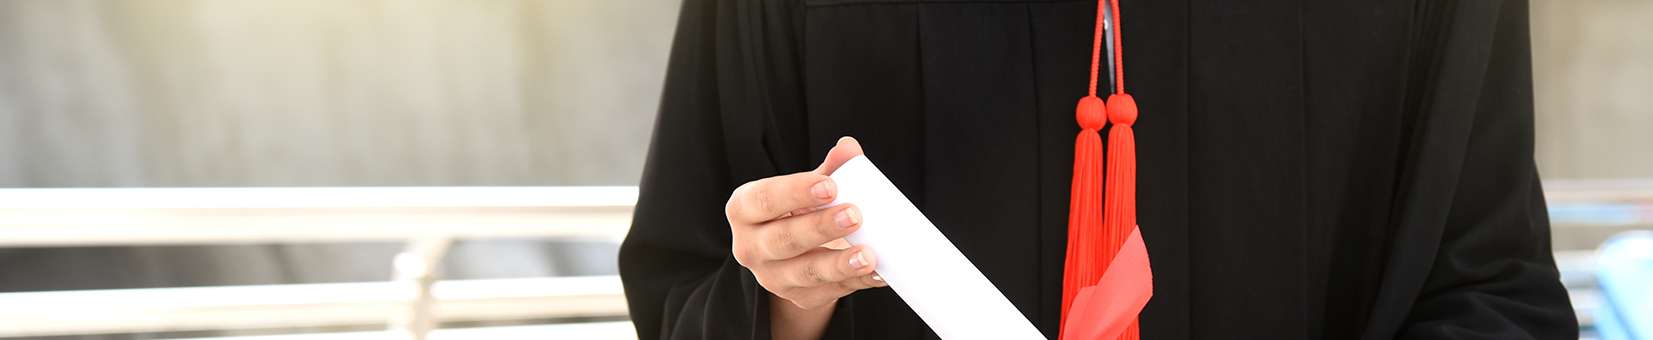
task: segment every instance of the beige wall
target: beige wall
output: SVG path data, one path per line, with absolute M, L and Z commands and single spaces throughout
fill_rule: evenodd
M 1653 2 L 1629 0 L 1595 0 L 1591 1 L 1532 1 L 1532 25 L 1534 72 L 1538 133 L 1537 155 L 1544 175 L 1551 178 L 1596 178 L 1653 177 Z
M 0 187 L 143 186 L 472 185 L 628 185 L 637 183 L 657 101 L 677 6 L 669 0 L 0 0 Z M 0 267 L 23 270 L 0 270 L 0 291 L 384 280 L 390 259 L 400 244 L 305 244 L 301 245 L 44 249 L 0 249 Z M 469 241 L 459 244 L 444 266 L 449 277 L 466 278 L 613 274 L 614 245 L 564 242 L 550 247 L 538 241 Z
M 675 1 L 452 1 L 206 0 L 52 1 L 0 1 L 0 186 L 485 185 L 633 184 L 637 179 L 655 108 L 676 8 Z
M 263 0 L 19 1 L 0 1 L 0 186 L 384 185 L 544 185 L 636 183 L 654 112 L 677 0 L 336 1 L 318 0 Z M 1653 177 L 1653 64 L 1653 2 L 1624 0 L 1533 2 L 1540 164 L 1550 178 Z

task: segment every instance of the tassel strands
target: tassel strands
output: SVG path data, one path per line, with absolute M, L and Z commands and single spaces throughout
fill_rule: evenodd
M 1107 235 L 1102 235 L 1103 209 L 1104 197 L 1101 188 L 1104 174 L 1102 146 L 1099 131 L 1104 123 L 1104 103 L 1099 97 L 1088 96 L 1081 99 L 1076 113 L 1081 129 L 1076 139 L 1072 185 L 1070 196 L 1070 211 L 1063 286 L 1062 327 L 1066 327 L 1068 313 L 1079 289 L 1095 283 L 1102 274 L 1101 267 L 1095 264 L 1102 259 L 1094 257 L 1100 250 L 1095 248 Z
M 1140 337 L 1137 315 L 1151 294 L 1151 280 L 1145 251 L 1137 234 L 1136 199 L 1136 163 L 1133 125 L 1138 115 L 1136 104 L 1124 88 L 1122 41 L 1118 24 L 1120 13 L 1117 2 L 1099 0 L 1090 71 L 1089 95 L 1079 101 L 1075 112 L 1080 131 L 1076 139 L 1067 246 L 1064 267 L 1061 334 L 1062 339 L 1136 339 Z M 1108 11 L 1113 15 L 1112 44 L 1114 90 L 1106 102 L 1097 97 L 1098 77 Z M 1104 155 L 1099 132 L 1109 122 L 1107 147 Z M 1127 248 L 1136 253 L 1122 254 Z M 1085 317 L 1070 320 L 1075 314 Z M 1098 295 L 1111 298 L 1091 298 Z M 1107 273 L 1109 281 L 1102 282 Z
M 1099 263 L 1111 263 L 1137 225 L 1136 208 L 1136 163 L 1133 124 L 1136 117 L 1136 107 L 1133 99 L 1130 95 L 1121 93 L 1110 96 L 1108 103 L 1108 110 L 1111 126 L 1108 134 L 1106 183 L 1108 190 L 1104 206 L 1105 215 L 1101 228 L 1106 235 L 1102 252 L 1096 255 L 1101 257 Z M 1120 339 L 1138 339 L 1138 331 L 1137 321 L 1133 320 Z

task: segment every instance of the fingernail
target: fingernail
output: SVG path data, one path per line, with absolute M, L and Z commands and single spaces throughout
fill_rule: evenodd
M 831 179 L 825 179 L 814 185 L 811 189 L 812 194 L 821 199 L 826 199 L 831 198 L 835 187 Z
M 866 262 L 863 256 L 863 253 L 857 252 L 849 261 L 849 266 L 853 269 L 858 269 L 866 265 Z
M 860 217 L 856 208 L 850 207 L 838 213 L 835 217 L 836 224 L 841 228 L 848 228 L 857 224 L 860 222 Z
M 873 275 L 872 278 L 873 280 L 881 282 L 885 280 L 879 275 Z

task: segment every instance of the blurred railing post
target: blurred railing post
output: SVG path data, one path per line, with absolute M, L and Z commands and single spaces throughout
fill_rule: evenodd
M 389 321 L 390 331 L 404 334 L 412 340 L 426 340 L 428 334 L 436 325 L 436 321 L 431 310 L 434 304 L 431 287 L 438 279 L 444 257 L 453 242 L 451 238 L 441 237 L 413 239 L 404 251 L 396 256 L 393 261 L 395 280 L 408 291 L 409 299 L 405 312 L 397 315 Z

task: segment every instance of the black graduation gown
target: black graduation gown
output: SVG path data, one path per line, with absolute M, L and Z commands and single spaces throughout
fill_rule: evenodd
M 1145 339 L 1422 338 L 1480 339 L 1575 338 L 1578 328 L 1552 259 L 1546 211 L 1532 155 L 1533 129 L 1527 3 L 1515 1 L 1126 1 L 1122 2 L 1127 88 L 1142 109 L 1136 128 L 1139 157 L 1139 220 L 1154 268 L 1154 296 L 1141 316 Z M 1095 1 L 693 0 L 684 2 L 633 226 L 621 249 L 620 264 L 632 319 L 643 339 L 768 339 L 767 294 L 729 254 L 730 238 L 722 207 L 732 189 L 745 181 L 812 169 L 839 136 L 857 136 L 872 161 L 1048 336 L 1057 332 L 1076 105 L 1086 88 Z M 827 333 L 827 339 L 918 339 L 935 337 L 890 289 L 872 289 L 841 298 Z

